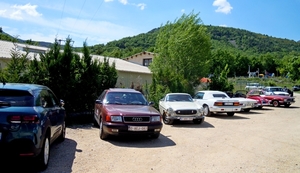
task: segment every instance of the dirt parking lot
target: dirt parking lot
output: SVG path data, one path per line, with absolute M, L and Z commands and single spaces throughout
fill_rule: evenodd
M 196 125 L 188 122 L 182 123 L 177 123 L 173 125 L 164 125 L 161 135 L 158 139 L 141 138 L 111 138 L 107 141 L 100 140 L 98 129 L 89 124 L 72 126 L 67 128 L 66 140 L 60 144 L 54 144 L 51 148 L 51 156 L 49 166 L 43 173 L 67 173 L 71 172 L 78 173 L 120 173 L 118 172 L 127 173 L 137 172 L 150 173 L 164 173 L 168 172 L 179 173 L 183 172 L 194 173 L 202 172 L 213 173 L 231 173 L 252 172 L 289 173 L 300 172 L 300 95 L 296 93 L 296 103 L 289 108 L 283 108 L 265 107 L 261 110 L 252 110 L 248 113 L 239 113 L 232 117 L 229 117 L 224 114 L 219 114 L 206 118 L 204 123 L 200 125 Z

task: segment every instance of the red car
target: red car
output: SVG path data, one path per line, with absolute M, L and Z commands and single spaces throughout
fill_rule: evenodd
M 256 108 L 261 109 L 264 107 L 262 106 L 269 106 L 271 105 L 269 100 L 266 98 L 260 95 L 260 91 L 258 90 L 251 90 L 246 94 L 246 98 L 248 98 L 256 100 L 257 102 Z
M 153 138 L 158 138 L 160 134 L 163 125 L 161 116 L 158 110 L 153 107 L 153 103 L 147 101 L 142 93 L 133 89 L 115 88 L 104 90 L 95 102 L 94 119 L 94 124 L 99 126 L 100 132 L 100 138 L 104 140 L 110 135 L 148 135 Z
M 257 94 L 264 98 L 268 100 L 271 105 L 275 107 L 280 107 L 278 106 L 284 105 L 285 107 L 289 107 L 291 104 L 295 102 L 295 101 L 294 97 L 279 95 L 266 95 L 264 91 L 262 90 L 252 90 L 246 95 L 252 95 L 250 94 L 257 95 Z

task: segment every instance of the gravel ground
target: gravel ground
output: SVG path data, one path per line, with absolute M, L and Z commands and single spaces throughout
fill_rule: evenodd
M 263 172 L 272 173 L 291 173 L 300 172 L 300 94 L 295 94 L 296 102 L 289 108 L 283 108 L 265 107 L 261 110 L 252 110 L 248 113 L 237 113 L 234 117 L 229 117 L 225 114 L 219 114 L 206 118 L 204 124 L 198 125 L 189 122 L 177 123 L 173 125 L 164 125 L 163 129 L 159 138 L 155 139 L 145 138 L 141 137 L 137 138 L 113 137 L 106 141 L 100 140 L 98 129 L 91 124 L 79 125 L 74 125 L 67 128 L 66 140 L 63 143 L 55 144 L 51 147 L 51 156 L 49 166 L 43 173 L 67 173 L 71 172 L 78 173 L 130 173 L 134 172 L 153 173 L 164 173 L 168 172 L 179 173 L 196 173 L 200 172 L 217 173 L 239 173 L 248 172 L 259 173 Z M 22 172 L 30 172 L 32 166 L 29 162 L 26 168 L 22 168 Z

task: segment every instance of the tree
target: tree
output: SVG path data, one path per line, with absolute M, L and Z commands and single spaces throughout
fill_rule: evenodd
M 211 90 L 228 91 L 232 91 L 234 88 L 233 84 L 228 82 L 228 80 L 227 76 L 229 72 L 229 70 L 228 65 L 225 65 L 224 69 L 220 67 L 220 66 L 215 69 L 214 74 L 211 79 L 211 81 L 209 85 L 209 89 Z
M 188 15 L 184 14 L 178 19 L 174 21 L 174 23 L 168 22 L 165 26 L 161 27 L 157 37 L 154 51 L 157 53 L 152 62 L 150 68 L 153 73 L 153 84 L 158 86 L 149 87 L 153 89 L 149 93 L 156 93 L 160 95 L 163 95 L 154 90 L 161 90 L 158 92 L 165 92 L 162 90 L 173 92 L 186 92 L 194 95 L 194 87 L 199 84 L 199 77 L 207 75 L 209 68 L 209 62 L 211 45 L 210 36 L 207 31 L 198 15 L 192 13 Z

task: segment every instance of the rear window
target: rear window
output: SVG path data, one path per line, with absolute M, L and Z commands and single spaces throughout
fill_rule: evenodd
M 223 94 L 213 94 L 213 97 L 216 98 L 227 98 L 227 95 Z
M 33 106 L 34 98 L 30 93 L 26 91 L 14 90 L 6 90 L 8 89 L 2 90 L 0 88 L 0 101 L 6 103 L 10 104 L 10 106 L 20 107 L 25 106 Z

